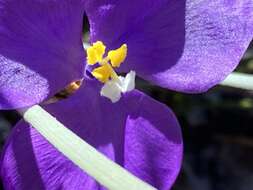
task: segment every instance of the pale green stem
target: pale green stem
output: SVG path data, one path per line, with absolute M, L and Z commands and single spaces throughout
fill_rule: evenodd
M 88 50 L 86 49 L 90 47 L 90 44 L 89 43 L 83 42 L 83 46 L 85 50 Z
M 224 81 L 220 83 L 221 85 L 228 86 L 236 88 L 239 88 L 247 90 L 253 90 L 253 75 L 249 74 L 239 73 L 233 72 L 235 73 L 230 74 Z
M 155 188 L 144 182 L 139 179 L 117 164 L 107 158 L 106 157 L 67 128 L 55 118 L 38 105 L 36 105 L 22 112 L 24 118 L 26 122 L 30 124 L 42 135 L 57 149 L 69 159 L 78 166 L 84 171 L 94 178 L 101 184 L 107 188 L 113 190 L 154 190 Z

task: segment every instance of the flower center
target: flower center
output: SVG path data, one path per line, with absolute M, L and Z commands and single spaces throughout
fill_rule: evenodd
M 125 61 L 127 54 L 127 45 L 125 44 L 118 48 L 119 49 L 109 51 L 106 57 L 104 56 L 105 54 L 106 46 L 101 41 L 97 41 L 97 42 L 92 44 L 87 50 L 87 64 L 91 66 L 99 65 L 92 70 L 91 73 L 95 78 L 104 84 L 100 92 L 101 96 L 104 96 L 110 99 L 114 103 L 118 101 L 121 97 L 121 93 L 125 93 L 131 91 L 135 88 L 135 72 L 131 71 L 124 77 L 118 76 L 114 69 L 119 67 Z
M 118 76 L 114 70 L 113 68 L 120 67 L 121 63 L 125 60 L 127 53 L 127 46 L 128 45 L 124 44 L 119 48 L 115 50 L 109 51 L 107 57 L 104 58 L 105 51 L 106 47 L 105 46 L 101 41 L 97 41 L 97 42 L 87 49 L 87 63 L 90 65 L 94 65 L 98 63 L 100 66 L 96 68 L 92 71 L 92 75 L 101 82 L 104 83 L 111 79 L 114 80 L 118 80 Z

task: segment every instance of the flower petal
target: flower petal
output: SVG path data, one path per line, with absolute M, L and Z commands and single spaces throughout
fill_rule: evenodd
M 159 103 L 147 96 L 136 91 L 126 94 L 122 98 L 118 103 L 112 104 L 110 100 L 99 95 L 99 89 L 96 89 L 90 82 L 86 82 L 84 86 L 74 95 L 69 99 L 63 101 L 53 105 L 48 105 L 46 109 L 87 142 L 95 147 L 111 159 L 123 166 L 136 175 L 159 189 L 166 190 L 172 185 L 176 178 L 180 169 L 182 156 L 182 139 L 179 125 L 173 113 L 165 106 Z M 103 189 L 100 185 L 82 171 L 55 149 L 34 129 L 30 127 L 22 120 L 14 129 L 5 147 L 2 158 L 1 169 L 1 174 L 6 189 L 47 189 L 79 189 L 94 190 Z
M 218 0 L 214 1 L 206 0 L 197 1 L 191 0 L 152 0 L 118 1 L 88 1 L 86 3 L 86 9 L 89 19 L 91 27 L 91 41 L 101 40 L 111 49 L 118 47 L 125 42 L 128 47 L 128 54 L 123 71 L 136 70 L 138 75 L 163 87 L 179 91 L 193 93 L 202 92 L 207 90 L 221 81 L 231 72 L 235 69 L 248 45 L 253 36 L 253 0 L 235 0 L 231 1 L 227 0 Z
M 82 45 L 82 22 L 84 13 L 82 0 L 56 0 L 52 1 L 30 0 L 15 1 L 11 0 L 0 0 L 0 93 L 0 109 L 6 109 L 17 108 L 32 105 L 40 102 L 61 90 L 73 81 L 79 79 L 83 76 L 85 55 Z

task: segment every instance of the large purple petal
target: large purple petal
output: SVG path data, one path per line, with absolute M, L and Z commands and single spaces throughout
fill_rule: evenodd
M 193 93 L 202 92 L 207 90 L 224 79 L 235 68 L 253 36 L 253 0 L 218 0 L 214 1 L 206 0 L 141 0 L 124 1 L 104 0 L 95 1 L 88 0 L 86 3 L 86 10 L 91 26 L 91 41 L 102 40 L 112 49 L 118 47 L 123 43 L 127 43 L 128 47 L 128 54 L 123 71 L 136 70 L 138 75 L 163 87 L 179 91 Z
M 174 114 L 165 106 L 157 102 L 145 95 L 137 91 L 127 94 L 118 103 L 113 104 L 107 99 L 99 96 L 99 91 L 89 81 L 79 92 L 69 99 L 56 104 L 48 106 L 45 108 L 73 131 L 111 159 L 123 166 L 134 174 L 158 188 L 162 190 L 168 190 L 175 180 L 180 169 L 182 156 L 182 141 L 180 128 Z M 1 173 L 4 183 L 6 189 L 57 189 L 73 189 L 98 190 L 103 188 L 100 185 L 74 165 L 57 151 L 32 128 L 22 121 L 14 129 L 5 147 L 2 158 Z
M 82 0 L 24 0 L 20 1 L 8 0 L 0 0 L 0 109 L 6 109 L 22 107 L 35 104 L 40 102 L 46 98 L 51 96 L 65 87 L 71 82 L 82 77 L 84 70 L 84 51 L 82 47 L 82 21 L 84 12 Z

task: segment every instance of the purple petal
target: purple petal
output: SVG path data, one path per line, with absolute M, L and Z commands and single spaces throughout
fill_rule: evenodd
M 137 176 L 161 190 L 166 190 L 171 187 L 177 176 L 181 166 L 182 154 L 182 139 L 179 125 L 173 113 L 164 105 L 137 91 L 127 94 L 117 103 L 113 104 L 106 98 L 100 97 L 98 89 L 92 83 L 86 82 L 84 86 L 74 95 L 68 99 L 55 104 L 47 106 L 46 109 L 87 142 L 95 147 L 111 159 L 123 166 Z M 35 129 L 31 128 L 22 120 L 14 129 L 5 147 L 2 158 L 1 173 L 3 180 L 6 189 L 43 189 L 74 189 L 96 190 L 103 189 L 97 182 L 83 172 L 71 162 L 44 140 L 42 136 L 37 133 Z
M 82 47 L 82 22 L 84 13 L 82 0 L 56 0 L 52 1 L 46 0 L 24 0 L 20 1 L 6 0 L 0 0 L 0 93 L 0 109 L 6 109 L 17 108 L 32 105 L 40 102 L 61 90 L 73 81 L 79 79 L 83 76 L 84 68 L 84 51 Z
M 218 0 L 214 1 L 206 0 L 197 1 L 189 0 L 149 0 L 121 1 L 104 1 L 106 0 L 94 1 L 86 1 L 86 10 L 91 26 L 91 42 L 101 40 L 108 44 L 108 48 L 114 49 L 124 43 L 128 44 L 128 56 L 125 63 L 124 71 L 136 70 L 138 75 L 163 87 L 178 91 L 194 93 L 206 91 L 211 87 L 223 80 L 228 74 L 234 70 L 253 36 L 253 0 Z

